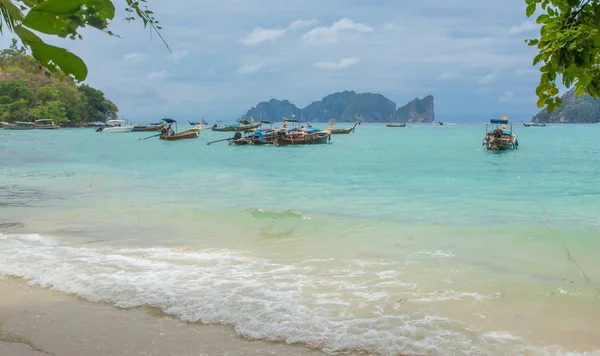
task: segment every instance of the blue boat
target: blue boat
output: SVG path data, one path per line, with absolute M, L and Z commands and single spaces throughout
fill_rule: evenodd
M 509 150 L 514 150 L 518 148 L 518 141 L 516 136 L 512 132 L 513 125 L 509 123 L 507 117 L 504 116 L 500 119 L 493 119 L 488 123 L 486 123 L 486 135 L 482 143 L 482 145 L 486 147 L 487 150 L 496 151 Z

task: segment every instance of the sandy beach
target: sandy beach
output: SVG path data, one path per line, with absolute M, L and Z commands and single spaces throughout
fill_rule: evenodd
M 102 303 L 93 303 L 47 289 L 31 286 L 19 279 L 0 280 L 0 356 L 101 356 L 105 355 L 136 356 L 170 355 L 174 356 L 205 355 L 318 355 L 323 353 L 300 346 L 281 343 L 245 340 L 237 336 L 231 327 L 186 323 L 167 316 L 151 308 L 121 309 Z

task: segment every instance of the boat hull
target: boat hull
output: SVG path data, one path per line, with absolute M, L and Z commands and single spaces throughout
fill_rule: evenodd
M 194 139 L 199 137 L 199 132 L 201 131 L 193 130 L 188 130 L 177 133 L 168 135 L 161 135 L 159 138 L 162 140 L 171 141 L 187 139 Z
M 406 124 L 394 124 L 386 123 L 386 126 L 389 127 L 406 127 Z
M 133 130 L 133 126 L 123 126 L 119 127 L 107 127 L 103 128 L 101 131 L 98 132 L 107 133 L 128 133 L 132 131 Z
M 307 137 L 299 138 L 276 137 L 273 142 L 274 146 L 279 146 L 302 145 L 325 144 L 330 140 L 331 134 L 327 134 L 325 135 L 312 135 Z
M 498 151 L 513 150 L 518 149 L 518 141 L 515 135 L 511 135 L 509 136 L 505 135 L 501 137 L 494 137 L 493 135 L 489 135 L 484 139 L 483 144 L 486 149 L 490 151 Z
M 132 132 L 144 132 L 159 131 L 163 128 L 165 127 L 166 123 L 162 123 L 164 124 L 156 125 L 144 125 L 134 126 Z
M 354 131 L 354 128 L 346 128 L 344 129 L 333 129 L 331 130 L 331 134 L 349 134 Z
M 236 126 L 214 127 L 212 127 L 212 131 L 219 132 L 245 132 L 250 131 L 256 129 L 260 126 L 260 122 L 259 124 L 248 125 Z
M 25 125 L 5 124 L 2 125 L 5 130 L 30 130 L 34 129 L 33 125 L 29 126 Z

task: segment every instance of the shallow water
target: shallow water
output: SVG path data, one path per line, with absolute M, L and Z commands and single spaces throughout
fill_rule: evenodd
M 93 301 L 106 301 L 121 307 L 149 305 L 187 321 L 229 324 L 244 337 L 302 343 L 331 352 L 358 350 L 384 354 L 554 354 L 600 350 L 600 265 L 595 252 L 600 246 L 600 149 L 597 144 L 599 125 L 534 128 L 514 127 L 521 147 L 517 151 L 494 153 L 482 151 L 483 125 L 432 126 L 422 124 L 399 129 L 363 124 L 353 135 L 334 137 L 329 145 L 299 147 L 230 147 L 220 142 L 207 147 L 206 142 L 228 136 L 205 130 L 197 141 L 164 142 L 152 139 L 140 141 L 144 134 L 99 134 L 92 130 L 0 131 L 0 223 L 23 223 L 15 226 L 0 225 L 0 274 L 15 276 Z M 584 273 L 568 258 L 569 253 Z

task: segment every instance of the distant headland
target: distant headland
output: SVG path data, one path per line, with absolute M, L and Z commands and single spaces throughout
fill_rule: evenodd
M 551 113 L 549 113 L 545 108 L 532 118 L 532 122 L 541 123 L 600 123 L 600 101 L 586 94 L 580 97 L 575 94 L 575 90 L 571 89 L 562 96 L 562 104 Z
M 421 99 L 416 98 L 400 108 L 392 101 L 380 94 L 372 93 L 357 93 L 353 91 L 344 91 L 327 95 L 322 100 L 313 102 L 304 108 L 299 108 L 288 100 L 282 100 L 272 99 L 258 104 L 246 112 L 241 119 L 260 118 L 269 121 L 278 121 L 285 117 L 290 118 L 294 117 L 298 119 L 309 121 L 326 121 L 332 118 L 339 122 L 353 122 L 357 121 L 368 122 L 407 122 L 426 123 L 433 122 L 435 118 L 434 111 L 434 99 L 431 94 Z

